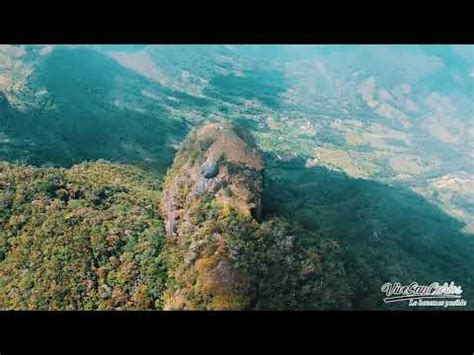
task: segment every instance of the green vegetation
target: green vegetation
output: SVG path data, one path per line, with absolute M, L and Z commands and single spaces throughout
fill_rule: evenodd
M 210 196 L 190 202 L 186 207 L 189 222 L 180 226 L 180 234 L 186 237 L 177 242 L 165 241 L 162 221 L 157 209 L 161 196 L 157 178 L 137 168 L 103 162 L 79 164 L 69 169 L 39 168 L 0 163 L 0 200 L 2 204 L 0 219 L 0 309 L 98 310 L 103 309 L 162 309 L 176 290 L 185 295 L 192 309 L 305 309 L 348 308 L 350 304 L 346 295 L 343 266 L 338 260 L 341 251 L 334 242 L 314 236 L 312 248 L 302 248 L 300 241 L 311 237 L 306 232 L 281 219 L 274 219 L 260 223 L 218 203 Z M 211 271 L 220 263 L 235 271 L 230 284 L 214 282 Z M 180 186 L 181 201 L 185 204 L 189 188 Z
M 469 124 L 472 120 L 472 86 L 469 48 L 365 47 L 310 47 L 304 48 L 244 46 L 58 46 L 51 50 L 37 46 L 25 46 L 26 53 L 8 46 L 0 46 L 0 283 L 0 309 L 149 309 L 182 308 L 205 309 L 380 309 L 398 306 L 382 304 L 380 286 L 386 282 L 455 282 L 463 287 L 465 298 L 472 309 L 474 254 L 473 237 L 460 231 L 473 231 L 472 187 L 473 175 Z M 176 148 L 190 130 L 206 121 L 218 123 L 233 122 L 235 134 L 253 151 L 265 151 L 263 205 L 244 189 L 261 185 L 262 174 L 249 171 L 245 164 L 231 162 L 232 155 L 214 148 L 219 173 L 240 177 L 238 183 L 200 181 L 200 191 L 212 186 L 221 189 L 217 195 L 190 196 L 197 190 L 184 180 L 192 173 L 185 165 L 202 166 L 215 139 L 187 139 L 176 156 Z M 180 239 L 165 238 L 161 188 L 166 173 L 164 189 L 175 183 L 173 197 L 183 209 L 175 217 Z M 233 285 L 215 283 L 215 269 L 228 276 Z M 128 52 L 121 62 L 110 52 Z M 252 218 L 241 211 L 246 208 L 260 217 Z M 102 159 L 113 162 L 82 163 Z M 233 146 L 228 139 L 219 146 Z
M 212 79 L 211 83 L 211 88 L 206 88 L 206 93 L 216 97 L 221 97 L 229 99 L 231 103 L 235 97 L 249 99 L 257 99 L 269 107 L 276 109 L 280 107 L 280 101 L 277 96 L 285 91 L 284 82 L 284 78 L 280 72 L 267 70 L 252 71 L 244 71 L 243 76 L 228 75 L 224 76 L 217 76 Z
M 0 279 L 0 309 L 46 309 L 55 310 L 146 309 L 161 308 L 163 292 L 166 280 L 166 269 L 160 255 L 163 242 L 163 227 L 157 208 L 160 197 L 159 186 L 155 178 L 136 168 L 103 162 L 78 164 L 70 169 L 42 169 L 0 163 L 0 200 L 2 204 L 0 224 Z
M 54 109 L 39 108 L 24 112 L 10 106 L 0 98 L 0 131 L 10 138 L 10 143 L 0 146 L 2 160 L 40 166 L 48 162 L 55 166 L 68 167 L 85 161 L 103 159 L 117 162 L 130 163 L 148 168 L 160 174 L 164 173 L 172 161 L 175 150 L 169 144 L 170 140 L 180 141 L 187 132 L 187 124 L 179 117 L 173 116 L 169 113 L 167 95 L 173 95 L 172 91 L 163 89 L 159 84 L 148 81 L 139 75 L 126 69 L 107 56 L 89 48 L 57 48 L 43 61 L 41 65 L 28 79 L 27 85 L 33 93 L 40 89 L 44 89 L 53 102 Z M 26 103 L 36 99 L 37 95 L 32 94 L 23 98 Z M 188 103 L 189 99 L 183 94 L 175 94 Z M 141 92 L 146 89 L 150 96 L 146 96 Z
M 177 181 L 177 202 L 183 210 L 178 228 L 179 239 L 165 241 L 163 223 L 158 208 L 161 199 L 160 180 L 138 168 L 104 162 L 86 163 L 68 169 L 38 168 L 0 163 L 0 309 L 258 309 L 352 309 L 397 308 L 397 305 L 382 305 L 379 286 L 386 282 L 423 283 L 456 281 L 462 284 L 469 305 L 470 300 L 473 242 L 459 232 L 462 226 L 414 193 L 366 180 L 353 179 L 344 174 L 322 168 L 305 168 L 304 160 L 276 161 L 269 155 L 266 160 L 267 172 L 264 194 L 264 214 L 262 223 L 218 202 L 211 194 L 190 200 L 191 186 L 181 179 L 178 169 L 191 159 L 202 160 L 207 144 L 192 139 L 185 142 L 166 178 L 165 186 Z M 230 174 L 239 174 L 243 168 L 223 160 L 219 163 L 226 165 Z M 233 197 L 232 190 L 227 186 L 222 189 L 225 197 Z M 216 282 L 216 269 L 226 277 Z
M 231 162 L 225 157 L 235 155 L 236 146 L 227 146 L 218 162 L 227 168 L 219 175 L 214 177 L 217 188 L 197 193 L 195 187 L 202 182 L 200 177 L 193 174 L 196 159 L 203 160 L 202 156 L 209 154 L 209 138 L 230 141 L 236 127 L 228 127 L 226 133 L 210 124 L 190 134 L 178 152 L 165 180 L 162 210 L 166 219 L 174 224 L 164 250 L 169 262 L 169 288 L 165 293 L 165 309 L 196 309 L 205 310 L 228 309 L 349 309 L 351 305 L 350 291 L 341 257 L 342 253 L 338 244 L 334 241 L 309 232 L 281 218 L 274 218 L 260 222 L 260 212 L 253 214 L 248 212 L 260 204 L 261 181 L 256 170 L 245 165 Z M 238 127 L 238 134 L 251 144 L 251 139 L 245 129 Z M 243 161 L 261 158 L 253 153 L 241 154 Z M 230 205 L 227 199 L 220 199 L 221 191 L 223 196 L 234 199 Z M 246 200 L 238 203 L 240 196 L 247 196 Z M 310 239 L 313 243 L 308 246 L 303 243 Z
M 335 242 L 309 233 L 282 219 L 273 219 L 260 223 L 250 217 L 243 216 L 233 209 L 224 208 L 209 196 L 201 201 L 195 201 L 187 206 L 185 220 L 178 229 L 178 234 L 184 236 L 175 242 L 168 242 L 166 252 L 169 262 L 169 281 L 168 300 L 169 308 L 181 308 L 202 310 L 231 309 L 283 310 L 288 309 L 349 309 L 351 305 L 351 291 L 346 281 L 346 273 L 340 258 L 342 254 L 339 246 Z M 229 279 L 224 282 L 215 276 L 220 265 L 230 265 L 225 274 Z M 313 241 L 310 247 L 304 247 L 302 241 L 309 238 Z
M 234 231 L 230 236 L 229 247 L 232 255 L 236 256 L 236 263 L 252 276 L 255 287 L 254 293 L 253 308 L 260 310 L 283 310 L 351 309 L 351 292 L 346 282 L 346 272 L 340 259 L 341 253 L 339 246 L 333 241 L 308 232 L 284 219 L 273 218 L 255 226 L 251 233 L 246 232 L 238 227 L 243 224 L 237 219 L 228 221 L 227 228 Z M 310 237 L 314 243 L 309 247 L 304 247 L 302 241 Z
M 267 157 L 267 171 L 264 194 L 264 209 L 269 217 L 273 215 L 283 216 L 301 225 L 307 230 L 335 240 L 341 245 L 341 253 L 338 259 L 344 265 L 347 279 L 344 281 L 352 292 L 351 301 L 354 309 L 374 309 L 382 307 L 392 307 L 381 302 L 380 287 L 384 282 L 392 282 L 430 284 L 436 281 L 441 283 L 453 281 L 463 285 L 463 296 L 468 303 L 474 291 L 472 281 L 474 242 L 472 238 L 461 233 L 462 224 L 444 213 L 438 208 L 411 191 L 397 186 L 390 186 L 368 180 L 350 178 L 345 174 L 321 167 L 306 168 L 301 158 L 283 162 Z M 301 241 L 304 248 L 312 247 L 318 240 L 309 235 Z

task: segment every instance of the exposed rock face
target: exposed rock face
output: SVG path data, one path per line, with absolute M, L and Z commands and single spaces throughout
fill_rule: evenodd
M 229 256 L 227 235 L 219 225 L 220 221 L 231 213 L 252 220 L 261 218 L 261 196 L 263 180 L 263 163 L 257 151 L 249 145 L 234 126 L 228 123 L 210 123 L 192 132 L 183 144 L 166 179 L 161 206 L 165 219 L 166 231 L 173 255 L 181 261 L 172 276 L 180 286 L 170 289 L 165 298 L 165 309 L 234 309 L 245 308 L 249 300 L 250 285 L 245 274 L 239 271 Z
M 250 215 L 259 220 L 261 213 L 261 195 L 263 183 L 263 162 L 256 149 L 249 146 L 235 131 L 235 127 L 228 123 L 210 123 L 192 132 L 182 146 L 178 153 L 166 183 L 162 205 L 162 209 L 165 216 L 167 233 L 171 236 L 175 234 L 176 221 L 182 213 L 183 203 L 177 201 L 183 198 L 188 202 L 192 200 L 199 199 L 206 195 L 214 198 L 222 204 L 235 208 L 244 215 Z
M 165 180 L 161 208 L 166 223 L 167 241 L 163 256 L 168 262 L 168 287 L 163 296 L 163 309 L 206 310 L 275 309 L 316 309 L 336 304 L 345 307 L 345 301 L 336 295 L 341 294 L 340 286 L 328 287 L 341 278 L 341 270 L 330 245 L 315 236 L 310 236 L 319 243 L 317 249 L 300 246 L 295 239 L 302 233 L 281 219 L 261 221 L 261 195 L 263 187 L 263 163 L 248 134 L 240 128 L 227 123 L 211 123 L 193 131 L 183 143 Z M 328 262 L 324 264 L 321 254 Z
M 216 177 L 219 171 L 218 165 L 216 162 L 210 161 L 208 161 L 204 163 L 202 167 L 201 173 L 204 177 L 208 179 Z

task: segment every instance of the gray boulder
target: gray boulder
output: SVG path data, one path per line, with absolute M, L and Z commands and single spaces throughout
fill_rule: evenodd
M 219 169 L 217 163 L 210 161 L 206 161 L 203 165 L 201 169 L 201 175 L 208 179 L 214 178 L 214 177 L 218 175 L 219 171 Z

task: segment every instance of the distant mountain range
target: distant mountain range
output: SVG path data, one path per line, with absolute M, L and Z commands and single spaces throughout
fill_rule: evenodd
M 373 306 L 377 301 L 372 298 L 379 282 L 387 278 L 428 278 L 428 264 L 438 277 L 468 276 L 465 270 L 474 261 L 464 253 L 470 250 L 474 228 L 474 96 L 474 46 L 255 46 L 225 45 L 85 46 L 0 46 L 0 161 L 44 167 L 68 167 L 87 161 L 102 159 L 134 165 L 150 171 L 162 180 L 172 163 L 178 148 L 189 132 L 205 123 L 231 122 L 248 130 L 264 162 L 263 218 L 285 217 L 310 232 L 335 240 L 350 251 L 344 257 L 355 259 L 353 274 L 377 266 L 379 273 L 356 283 L 367 285 L 362 302 L 354 307 Z M 382 254 L 393 263 L 401 260 L 395 268 L 382 263 Z M 435 255 L 445 259 L 446 264 L 435 261 Z M 371 261 L 364 264 L 360 255 L 366 255 Z M 444 238 L 456 239 L 451 246 Z
M 106 158 L 139 162 L 164 171 L 177 144 L 191 128 L 207 120 L 232 120 L 252 127 L 261 150 L 285 156 L 304 156 L 310 164 L 319 164 L 343 171 L 352 176 L 408 185 L 466 222 L 471 233 L 474 227 L 472 214 L 453 200 L 473 200 L 468 191 L 451 190 L 458 198 L 436 200 L 433 186 L 426 181 L 461 174 L 472 183 L 474 150 L 473 102 L 474 90 L 473 46 L 183 46 L 2 46 L 0 50 L 0 88 L 8 103 L 2 115 L 1 150 L 6 160 L 19 160 L 40 165 L 44 163 L 66 165 L 86 159 Z

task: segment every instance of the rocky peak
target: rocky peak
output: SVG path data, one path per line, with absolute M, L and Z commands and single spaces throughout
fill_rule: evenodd
M 263 181 L 263 162 L 256 149 L 249 146 L 247 142 L 237 134 L 236 127 L 230 123 L 209 123 L 192 132 L 181 146 L 172 167 L 169 172 L 165 186 L 162 207 L 167 223 L 167 231 L 169 235 L 174 234 L 176 221 L 183 208 L 192 201 L 206 196 L 225 206 L 234 208 L 244 215 L 251 215 L 259 220 L 261 213 L 261 196 Z
M 174 309 L 198 309 L 202 306 L 207 309 L 228 309 L 245 308 L 248 302 L 249 286 L 248 277 L 234 265 L 228 246 L 228 232 L 223 229 L 227 222 L 222 222 L 231 215 L 250 221 L 261 217 L 261 196 L 263 181 L 263 163 L 256 149 L 250 146 L 239 134 L 238 128 L 229 123 L 209 123 L 191 132 L 180 148 L 165 181 L 161 205 L 171 252 L 181 261 L 173 273 L 180 286 L 169 290 L 165 298 L 165 308 Z

